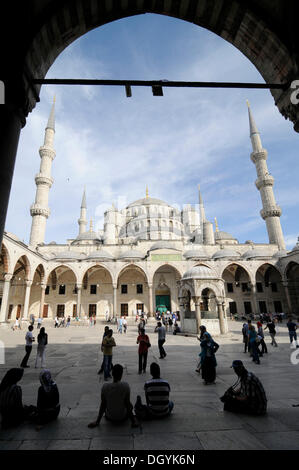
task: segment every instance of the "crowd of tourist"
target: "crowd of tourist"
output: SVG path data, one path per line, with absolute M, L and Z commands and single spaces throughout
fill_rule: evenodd
M 152 362 L 150 366 L 151 379 L 144 383 L 145 403 L 143 405 L 141 396 L 137 395 L 134 408 L 131 402 L 130 385 L 122 380 L 123 366 L 119 364 L 113 365 L 113 349 L 117 346 L 110 326 L 105 326 L 100 348 L 103 354 L 103 359 L 98 374 L 104 374 L 104 383 L 101 392 L 101 401 L 97 419 L 87 426 L 92 427 L 99 425 L 103 415 L 108 421 L 119 422 L 129 419 L 133 427 L 138 426 L 140 420 L 156 419 L 169 416 L 174 406 L 173 402 L 169 399 L 170 386 L 167 380 L 161 377 L 160 367 L 157 362 Z M 17 425 L 26 420 L 35 424 L 37 429 L 58 417 L 60 410 L 58 387 L 51 377 L 51 372 L 45 368 L 48 336 L 41 322 L 37 322 L 39 333 L 37 337 L 37 352 L 35 362 L 35 369 L 41 362 L 40 386 L 37 392 L 37 405 L 24 405 L 22 401 L 22 390 L 19 384 L 27 367 L 35 339 L 33 332 L 35 319 L 32 317 L 25 338 L 25 355 L 19 368 L 10 369 L 2 379 L 0 386 L 0 410 L 3 428 Z M 263 386 L 257 377 L 246 369 L 242 361 L 234 360 L 231 366 L 238 377 L 237 381 L 228 389 L 220 399 L 224 404 L 224 411 L 257 415 L 267 413 L 267 399 Z M 242 332 L 245 353 L 249 353 L 255 363 L 260 364 L 260 358 L 268 352 L 265 336 L 265 330 L 269 333 L 272 347 L 278 347 L 276 339 L 277 319 L 268 316 L 260 318 L 255 327 L 251 319 L 243 323 Z M 216 356 L 219 346 L 214 340 L 204 325 L 201 325 L 198 337 L 201 349 L 196 372 L 200 373 L 205 385 L 215 384 L 217 363 Z M 138 334 L 136 340 L 138 347 L 138 374 L 146 374 L 148 353 L 151 346 L 150 337 L 146 334 L 147 316 L 141 313 L 136 319 Z M 179 328 L 177 316 L 168 312 L 164 314 L 156 313 L 157 325 L 154 330 L 157 334 L 158 347 L 160 355 L 159 359 L 165 359 L 167 354 L 164 348 L 167 332 L 171 333 L 173 324 Z M 287 324 L 291 347 L 299 347 L 297 336 L 297 323 L 289 316 Z M 121 316 L 117 323 L 117 334 L 127 333 L 127 319 Z

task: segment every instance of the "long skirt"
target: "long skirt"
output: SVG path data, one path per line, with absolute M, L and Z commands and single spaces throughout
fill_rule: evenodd
M 215 359 L 212 357 L 206 357 L 203 362 L 202 365 L 202 375 L 203 381 L 204 379 L 206 383 L 211 383 L 215 382 L 216 376 L 216 372 Z

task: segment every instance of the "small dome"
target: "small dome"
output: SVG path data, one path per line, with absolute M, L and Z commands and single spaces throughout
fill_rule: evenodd
M 229 259 L 234 258 L 239 258 L 240 256 L 240 254 L 235 251 L 231 249 L 222 249 L 218 251 L 211 257 L 216 260 L 216 259 L 229 258 Z
M 184 274 L 182 279 L 184 280 L 191 279 L 204 279 L 202 280 L 210 279 L 214 279 L 218 277 L 216 276 L 211 268 L 203 265 L 199 265 L 201 266 L 195 266 L 190 269 Z
M 98 242 L 101 242 L 102 240 L 96 232 L 92 231 L 88 231 L 78 235 L 76 239 L 71 243 L 74 244 L 79 241 L 90 240 Z
M 198 259 L 207 259 L 211 257 L 203 250 L 199 249 L 192 249 L 187 251 L 183 254 L 186 259 L 193 259 L 191 258 Z
M 261 248 L 254 248 L 249 250 L 243 254 L 242 258 L 246 259 L 250 259 L 267 258 L 271 257 L 272 255 L 267 252 L 267 249 Z
M 215 234 L 215 240 L 236 240 L 232 235 L 227 232 L 221 231 L 216 231 Z
M 146 256 L 145 255 L 138 251 L 133 249 L 122 253 L 119 255 L 118 259 L 142 259 Z
M 87 261 L 89 259 L 100 259 L 109 260 L 113 260 L 114 258 L 110 253 L 104 250 L 98 250 L 93 252 L 86 257 Z
M 151 251 L 159 249 L 170 249 L 178 251 L 182 251 L 173 246 L 170 242 L 166 241 L 159 241 L 152 245 L 152 247 L 148 250 Z
M 55 259 L 76 259 L 80 260 L 84 258 L 84 255 L 74 251 L 66 251 L 64 252 L 57 253 L 52 257 Z

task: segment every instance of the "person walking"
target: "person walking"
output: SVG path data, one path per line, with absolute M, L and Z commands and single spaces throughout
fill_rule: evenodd
M 103 339 L 102 343 L 104 358 L 104 380 L 108 382 L 108 378 L 111 378 L 110 371 L 111 370 L 112 358 L 113 353 L 112 350 L 116 345 L 115 341 L 112 335 L 113 335 L 113 330 L 109 329 L 108 333 Z
M 42 321 L 42 317 L 41 319 L 40 315 L 37 321 L 37 329 L 39 330 L 41 327 Z
M 267 328 L 269 331 L 269 332 L 271 339 L 272 340 L 271 345 L 276 347 L 278 346 L 275 339 L 276 333 L 275 325 L 274 321 L 269 318 L 267 322 L 267 324 L 265 328 L 264 327 L 264 332 Z
M 29 359 L 32 349 L 32 344 L 35 340 L 32 333 L 33 329 L 33 325 L 29 325 L 28 330 L 25 337 L 26 344 L 25 349 L 26 353 L 21 363 L 20 367 L 22 368 L 26 368 L 30 367 L 27 363 Z
M 247 353 L 248 348 L 249 336 L 249 327 L 247 323 L 243 323 L 242 334 L 243 334 L 244 352 L 245 353 Z
M 249 329 L 249 342 L 252 355 L 253 359 L 252 359 L 256 364 L 260 364 L 259 354 L 258 345 L 258 336 L 254 326 L 250 324 Z
M 297 339 L 297 335 L 296 331 L 297 329 L 297 324 L 293 321 L 292 317 L 289 317 L 287 324 L 289 335 L 291 347 L 292 347 L 294 340 L 294 346 L 295 344 L 296 348 L 299 348 L 299 345 Z
M 122 332 L 123 320 L 121 316 L 118 321 L 118 333 L 122 334 Z
M 206 326 L 200 325 L 200 331 L 201 333 L 199 339 L 201 347 L 201 352 L 199 355 L 201 359 L 200 362 L 202 375 L 202 379 L 205 381 L 205 385 L 215 383 L 217 362 L 216 359 L 215 354 L 219 347 L 219 345 L 213 340 L 211 336 L 206 330 Z
M 40 358 L 41 360 L 41 368 L 45 368 L 45 353 L 46 347 L 48 343 L 48 336 L 45 331 L 45 327 L 42 327 L 39 334 L 37 338 L 38 344 L 37 348 L 37 352 L 35 364 L 35 368 L 37 368 L 38 359 Z
M 148 335 L 145 334 L 145 330 L 146 329 L 142 328 L 138 337 L 137 338 L 137 344 L 139 344 L 138 352 L 139 358 L 139 374 L 144 373 L 146 373 L 147 360 L 148 352 L 149 347 L 151 347 L 150 341 Z
M 160 355 L 159 359 L 164 359 L 166 356 L 167 355 L 164 349 L 163 344 L 165 343 L 166 331 L 164 325 L 163 327 L 161 322 L 158 322 L 158 323 L 154 331 L 158 333 L 158 344 Z
M 127 321 L 125 316 L 123 316 L 123 324 L 124 334 L 126 334 L 127 330 Z
M 71 319 L 70 314 L 67 319 L 66 327 L 69 327 L 71 323 Z
M 261 339 L 260 340 L 260 344 L 262 348 L 261 354 L 267 353 L 266 354 L 268 353 L 266 344 L 264 340 L 264 333 L 262 324 L 259 320 L 257 323 L 258 331 L 257 330 L 258 335 Z
M 54 327 L 57 328 L 59 327 L 59 321 L 57 316 L 56 315 L 54 322 Z

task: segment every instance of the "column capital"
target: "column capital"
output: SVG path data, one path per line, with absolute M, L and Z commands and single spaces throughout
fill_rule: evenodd
M 192 296 L 192 300 L 194 301 L 195 305 L 199 305 L 201 301 L 201 296 Z
M 152 283 L 148 283 L 148 288 L 151 289 L 153 288 L 153 284 Z
M 7 274 L 4 274 L 4 282 L 10 282 L 13 276 L 13 275 L 9 273 L 5 273 Z
M 76 284 L 76 288 L 79 290 L 83 289 L 82 288 L 82 284 Z
M 32 286 L 32 282 L 34 281 L 30 280 L 27 280 L 26 278 L 25 283 L 26 287 L 31 287 Z
M 117 289 L 117 284 L 113 284 L 115 283 L 111 284 L 113 285 L 113 289 Z
M 42 290 L 45 290 L 47 286 L 45 283 L 41 283 L 40 286 Z

